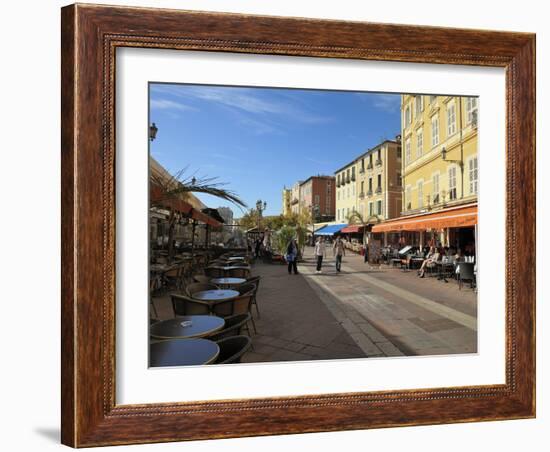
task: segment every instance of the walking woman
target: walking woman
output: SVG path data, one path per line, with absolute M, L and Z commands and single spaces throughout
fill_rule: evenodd
M 314 254 L 315 255 L 317 260 L 316 273 L 321 273 L 322 267 L 322 263 L 326 248 L 325 247 L 324 237 L 320 236 L 317 241 L 315 245 Z
M 297 261 L 296 263 L 298 252 L 298 247 L 295 239 L 293 237 L 289 243 L 286 250 L 286 259 L 288 263 L 288 274 L 291 274 L 293 269 L 294 274 L 298 274 L 297 267 Z

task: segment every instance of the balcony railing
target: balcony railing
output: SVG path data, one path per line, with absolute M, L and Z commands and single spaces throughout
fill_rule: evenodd
M 382 161 L 381 159 L 377 159 L 375 163 L 376 166 L 380 166 L 382 165 Z
M 359 173 L 361 174 L 365 173 L 365 168 L 364 166 L 359 169 Z
M 378 194 L 382 193 L 382 189 L 381 187 L 377 187 L 376 190 L 376 194 Z
M 350 175 L 346 176 L 346 183 L 350 183 L 350 176 L 348 176 Z
M 295 198 L 291 200 L 291 204 L 294 205 L 298 203 L 300 201 L 296 198 Z
M 367 196 L 370 197 L 374 194 L 373 193 L 372 189 L 369 189 L 367 192 Z
M 354 173 L 351 177 L 351 181 L 356 181 L 356 177 Z
M 367 170 L 368 168 L 369 170 L 373 168 L 372 162 L 371 164 L 370 162 L 367 166 Z
M 359 194 L 359 198 L 362 199 L 365 197 L 365 193 L 364 192 L 360 192 Z

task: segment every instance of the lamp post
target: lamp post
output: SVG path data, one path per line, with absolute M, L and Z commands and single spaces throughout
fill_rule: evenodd
M 260 231 L 260 221 L 263 213 L 266 209 L 267 205 L 266 201 L 263 201 L 259 199 L 256 203 L 256 208 L 258 215 L 258 234 Z
M 155 140 L 157 135 L 158 129 L 155 123 L 154 122 L 150 125 L 149 130 L 149 138 L 151 142 Z
M 463 150 L 462 143 L 460 148 L 461 152 L 461 158 L 458 160 L 447 159 L 447 151 L 445 147 L 443 146 L 441 150 L 441 156 L 443 161 L 447 162 L 456 163 L 459 165 L 461 173 L 461 200 L 464 196 L 464 169 L 463 154 Z

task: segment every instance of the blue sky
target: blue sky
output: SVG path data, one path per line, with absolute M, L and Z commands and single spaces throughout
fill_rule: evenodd
M 171 173 L 187 167 L 187 175 L 194 174 L 198 177 L 216 177 L 239 195 L 252 208 L 259 198 L 267 202 L 266 215 L 278 215 L 282 209 L 281 189 L 316 174 L 330 174 L 382 140 L 394 138 L 400 131 L 400 95 L 334 91 L 168 84 L 150 84 L 150 119 L 158 128 L 157 139 L 151 143 L 151 155 Z M 238 207 L 218 199 L 203 195 L 198 196 L 209 207 L 230 206 L 238 219 L 242 214 Z

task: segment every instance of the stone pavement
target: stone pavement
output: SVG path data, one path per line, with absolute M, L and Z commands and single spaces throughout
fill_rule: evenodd
M 455 280 L 445 283 L 434 278 L 418 278 L 415 271 L 406 272 L 383 265 L 379 268 L 370 268 L 361 257 L 353 254 L 344 257 L 341 274 L 335 271 L 333 257 L 326 258 L 322 274 L 316 274 L 311 248 L 307 248 L 304 261 L 298 264 L 299 275 L 288 275 L 285 265 L 256 263 L 251 273 L 262 277 L 258 294 L 260 318 L 253 312 L 258 334 L 253 335 L 253 348 L 242 358 L 244 363 L 354 358 L 469 353 L 477 351 L 477 296 L 468 286 L 459 291 Z M 154 300 L 161 319 L 173 317 L 169 299 L 166 295 Z
M 451 280 L 447 283 L 433 278 L 418 278 L 415 271 L 404 271 L 383 265 L 373 268 L 363 262 L 362 257 L 352 254 L 345 257 L 340 274 L 335 271 L 333 258 L 328 258 L 322 274 L 316 274 L 312 258 L 307 258 L 311 250 L 306 250 L 306 260 L 299 268 L 308 281 L 328 307 L 368 356 L 391 356 L 399 354 L 410 355 L 423 355 L 473 353 L 477 352 L 477 297 L 473 290 L 466 286 L 460 291 L 455 281 Z

